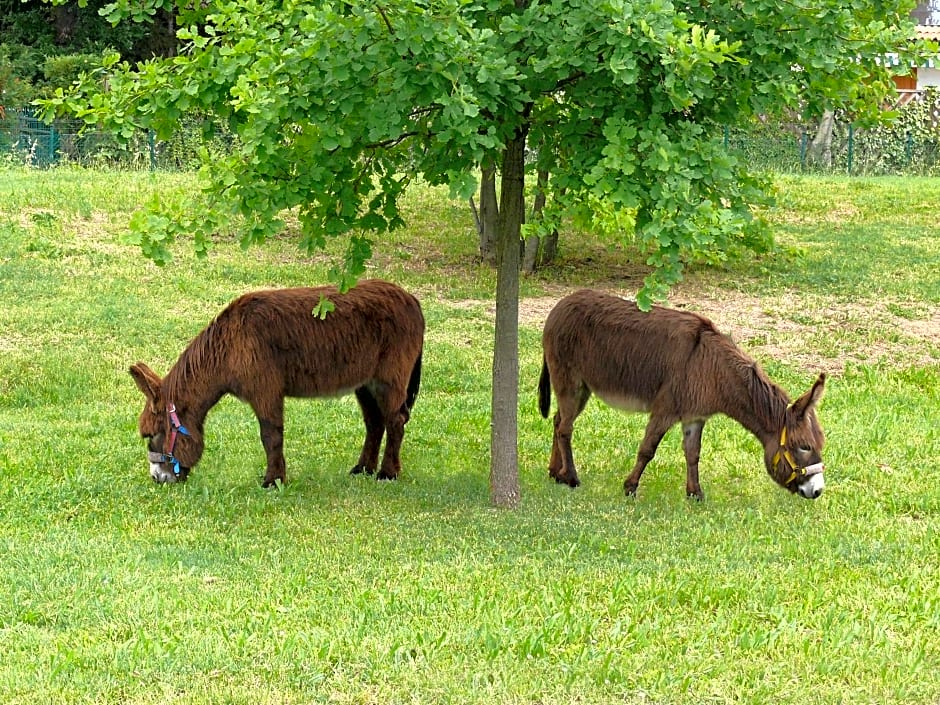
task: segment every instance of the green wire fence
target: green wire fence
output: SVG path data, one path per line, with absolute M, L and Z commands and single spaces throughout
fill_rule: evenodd
M 827 148 L 817 155 L 811 148 L 815 134 L 805 125 L 798 123 L 756 123 L 746 128 L 716 128 L 714 136 L 755 170 L 785 173 L 839 173 L 853 175 L 907 174 L 940 175 L 940 117 L 938 113 L 932 124 L 912 129 L 903 125 L 863 129 L 851 124 L 836 123 Z M 50 124 L 44 123 L 29 109 L 15 110 L 7 108 L 0 122 L 0 153 L 37 167 L 46 167 L 64 162 L 135 169 L 187 170 L 199 167 L 201 151 L 208 148 L 212 154 L 223 154 L 231 149 L 235 138 L 223 131 L 206 130 L 206 124 L 197 120 L 185 123 L 171 140 L 157 140 L 152 133 L 142 131 L 128 141 L 121 141 L 110 133 L 85 129 L 79 120 L 57 120 Z

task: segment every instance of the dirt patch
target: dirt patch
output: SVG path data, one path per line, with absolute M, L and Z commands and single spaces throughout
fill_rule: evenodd
M 671 306 L 696 312 L 709 318 L 749 354 L 758 359 L 773 359 L 809 369 L 839 375 L 851 364 L 882 364 L 898 367 L 910 365 L 940 365 L 940 307 L 924 305 L 914 312 L 908 311 L 901 302 L 882 301 L 838 302 L 819 297 L 790 294 L 771 299 L 752 296 L 745 293 L 725 290 L 706 291 L 681 288 L 675 291 L 670 301 Z M 560 298 L 572 290 L 558 286 L 557 294 L 520 299 L 519 325 L 541 328 L 548 314 Z M 450 301 L 452 307 L 467 310 L 480 309 L 490 318 L 494 313 L 494 303 L 476 300 Z

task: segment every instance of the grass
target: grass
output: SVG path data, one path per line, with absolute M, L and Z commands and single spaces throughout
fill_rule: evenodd
M 671 432 L 631 502 L 620 491 L 645 422 L 592 403 L 579 421 L 574 446 L 584 484 L 576 492 L 547 481 L 548 423 L 536 414 L 534 389 L 540 361 L 538 316 L 525 317 L 521 332 L 520 470 L 524 501 L 518 512 L 491 509 L 487 490 L 492 273 L 475 262 L 470 213 L 437 190 L 412 195 L 410 228 L 378 243 L 373 272 L 420 292 L 428 321 L 423 388 L 403 446 L 404 473 L 395 484 L 346 475 L 358 452 L 360 423 L 353 399 L 288 402 L 286 440 L 289 484 L 271 492 L 259 488 L 264 460 L 251 411 L 233 399 L 225 399 L 208 417 L 206 455 L 185 486 L 156 486 L 150 481 L 135 421 L 142 401 L 126 370 L 138 358 L 165 372 L 186 343 L 227 301 L 248 288 L 323 282 L 329 260 L 299 255 L 288 237 L 243 253 L 224 232 L 208 261 L 195 260 L 183 243 L 174 264 L 160 270 L 120 243 L 123 223 L 150 191 L 191 188 L 188 177 L 60 170 L 30 171 L 0 168 L 0 498 L 0 702 L 11 703 L 935 703 L 940 702 L 940 492 L 937 475 L 940 344 L 938 337 L 940 234 L 936 180 L 780 179 L 780 207 L 769 213 L 781 247 L 775 255 L 691 273 L 675 294 L 676 302 L 705 311 L 736 336 L 793 395 L 805 390 L 820 367 L 833 373 L 820 414 L 828 435 L 826 495 L 812 503 L 780 491 L 762 472 L 758 442 L 726 418 L 709 422 L 701 461 L 706 503 L 687 502 L 678 432 Z M 522 284 L 527 302 L 553 298 L 584 284 L 629 292 L 643 276 L 626 245 L 583 236 L 553 269 Z

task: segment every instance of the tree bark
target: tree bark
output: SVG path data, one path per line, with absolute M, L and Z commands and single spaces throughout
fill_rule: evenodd
M 559 232 L 556 227 L 550 233 L 545 236 L 541 245 L 540 267 L 551 264 L 556 260 L 558 249 Z M 565 189 L 561 188 L 555 198 L 562 197 L 565 193 Z M 546 186 L 547 184 L 547 173 L 546 175 Z
M 52 10 L 55 32 L 55 43 L 60 46 L 67 45 L 71 40 L 75 32 L 79 17 L 79 5 L 73 1 L 66 4 L 54 6 Z
M 520 128 L 516 135 L 507 144 L 503 153 L 502 176 L 498 225 L 496 232 L 496 264 L 497 270 L 495 338 L 493 363 L 490 488 L 492 501 L 497 507 L 512 508 L 517 507 L 521 499 L 518 471 L 518 387 L 519 381 L 518 344 L 518 314 L 521 226 L 524 220 L 524 152 L 526 136 L 524 128 Z
M 496 260 L 496 246 L 499 212 L 496 190 L 495 165 L 483 165 L 481 176 L 480 193 L 479 231 L 480 253 L 484 262 L 493 264 Z
M 530 235 L 525 241 L 522 264 L 522 269 L 525 274 L 531 274 L 549 261 L 545 257 L 545 242 L 548 238 L 544 236 Z M 538 222 L 541 218 L 546 201 L 546 191 L 549 174 L 547 170 L 538 170 L 536 193 L 533 205 L 531 222 Z
M 557 255 L 559 234 L 557 229 L 553 229 L 549 234 L 545 236 L 541 245 L 541 249 L 540 266 L 545 266 L 553 263 Z
M 808 155 L 810 162 L 826 169 L 832 168 L 832 141 L 834 125 L 834 112 L 830 110 L 826 110 L 822 116 L 815 136 L 808 148 Z
M 551 234 L 541 236 L 531 235 L 525 239 L 525 250 L 522 255 L 522 271 L 527 274 L 531 274 L 541 267 L 549 263 L 555 258 L 558 242 L 558 231 L 554 230 Z M 536 223 L 542 219 L 542 212 L 545 208 L 546 192 L 548 188 L 548 171 L 539 168 L 538 179 L 535 189 L 535 201 L 532 205 L 532 218 L 531 222 Z

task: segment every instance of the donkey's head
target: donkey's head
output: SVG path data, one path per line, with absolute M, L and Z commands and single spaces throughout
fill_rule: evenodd
M 185 481 L 191 467 L 197 463 L 203 448 L 201 435 L 196 429 L 190 430 L 180 421 L 180 415 L 172 401 L 165 398 L 160 377 L 144 363 L 137 363 L 128 370 L 146 399 L 144 408 L 140 415 L 138 424 L 140 435 L 147 440 L 150 474 L 155 482 L 168 483 Z
M 805 498 L 814 499 L 821 495 L 825 487 L 824 470 L 821 454 L 825 441 L 824 434 L 816 416 L 815 407 L 823 395 L 826 375 L 821 373 L 811 389 L 788 406 L 779 436 L 765 445 L 765 461 L 768 473 L 779 484 L 790 491 L 799 494 Z

